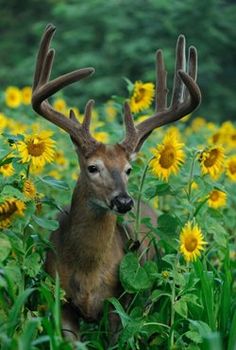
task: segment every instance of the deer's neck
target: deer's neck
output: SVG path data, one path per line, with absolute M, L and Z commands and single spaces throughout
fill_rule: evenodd
M 79 181 L 74 191 L 72 201 L 70 215 L 70 227 L 69 236 L 67 240 L 68 244 L 68 250 L 71 255 L 71 259 L 75 260 L 78 265 L 83 271 L 87 270 L 87 271 L 95 269 L 103 262 L 110 249 L 114 237 L 116 226 L 116 216 L 110 212 L 101 208 L 95 206 L 91 201 L 91 193 L 89 193 L 88 187 L 81 185 L 83 184 Z

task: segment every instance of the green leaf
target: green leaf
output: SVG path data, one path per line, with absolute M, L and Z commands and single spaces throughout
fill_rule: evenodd
M 7 141 L 12 144 L 13 143 L 15 143 L 19 141 L 23 141 L 24 140 L 24 136 L 21 134 L 14 135 L 7 133 L 3 133 L 2 135 L 9 140 Z
M 11 244 L 7 236 L 1 235 L 0 238 L 0 262 L 4 261 L 8 256 L 11 250 Z
M 67 183 L 63 181 L 54 179 L 55 178 L 48 176 L 44 176 L 46 177 L 39 177 L 39 178 L 42 182 L 47 184 L 55 188 L 63 190 L 69 190 L 69 187 Z
M 214 240 L 218 245 L 222 247 L 226 247 L 227 245 L 227 233 L 225 229 L 219 222 L 215 220 L 211 220 L 211 223 L 209 227 L 208 228 L 208 233 L 210 233 L 213 235 L 214 239 Z
M 40 218 L 34 215 L 32 217 L 35 222 L 41 227 L 45 229 L 47 229 L 51 231 L 52 231 L 56 230 L 59 226 L 59 222 L 55 220 L 51 220 L 44 218 Z
M 155 282 L 153 281 L 157 280 L 158 274 L 157 264 L 153 261 L 146 261 L 143 267 L 144 267 L 144 268 L 147 273 L 150 280 L 150 281 Z
M 149 288 L 151 285 L 151 281 L 145 269 L 139 264 L 138 257 L 133 253 L 129 253 L 124 256 L 124 257 L 121 262 L 120 267 L 120 278 L 122 285 L 127 292 L 132 293 Z
M 236 338 L 236 311 L 235 309 L 233 316 L 230 329 L 229 335 L 228 348 L 227 350 L 235 350 Z
M 10 158 L 4 158 L 1 160 L 0 161 L 0 166 L 4 166 L 3 165 L 11 163 L 14 158 L 12 157 L 8 157 Z
M 193 327 L 193 329 L 196 329 L 199 333 L 201 337 L 205 337 L 204 336 L 211 333 L 212 331 L 208 324 L 202 321 L 193 320 L 189 320 L 190 323 Z
M 8 332 L 7 330 L 8 336 L 12 336 L 15 330 L 15 327 L 18 321 L 18 319 L 22 310 L 22 308 L 24 304 L 29 296 L 34 290 L 33 288 L 29 288 L 25 290 L 20 294 L 18 295 L 14 303 L 14 304 L 9 313 L 8 326 Z
M 158 196 L 162 196 L 167 194 L 171 194 L 172 192 L 171 186 L 167 183 L 161 183 L 163 184 L 158 184 L 156 187 L 156 193 Z
M 28 320 L 24 328 L 23 332 L 18 339 L 18 348 L 19 350 L 32 349 L 32 346 L 31 346 L 33 339 L 34 338 L 36 334 L 36 330 L 38 327 L 40 323 L 40 319 L 34 318 L 29 320 Z
M 130 344 L 132 346 L 131 349 L 132 349 L 135 344 L 134 341 L 134 336 L 138 334 L 142 328 L 143 324 L 143 321 L 133 320 L 131 320 L 126 326 L 122 332 L 120 337 L 119 340 L 119 345 L 121 349 L 125 349 L 126 347 L 126 343 Z
M 126 82 L 127 86 L 127 87 L 129 94 L 132 94 L 134 87 L 134 85 L 128 78 L 124 77 L 123 76 L 123 80 Z
M 165 234 L 171 235 L 172 236 L 176 234 L 176 231 L 179 224 L 179 220 L 175 217 L 172 216 L 168 214 L 162 214 L 158 219 L 157 223 L 158 225 L 158 230 L 159 230 Z
M 159 290 L 154 290 L 151 295 L 151 297 L 150 297 L 152 302 L 156 302 L 159 299 L 164 296 L 170 298 L 170 300 L 172 296 L 170 295 L 172 294 Z
M 35 277 L 39 272 L 42 268 L 41 264 L 40 263 L 40 259 L 41 261 L 40 255 L 37 253 L 32 253 L 32 254 L 26 257 L 25 262 L 25 266 L 27 274 L 31 277 Z
M 201 336 L 200 336 L 198 332 L 191 330 L 193 331 L 188 331 L 184 334 L 187 338 L 191 340 L 195 343 L 199 344 L 203 342 L 201 341 L 203 341 Z
M 145 190 L 145 196 L 149 199 L 151 199 L 158 195 L 158 196 L 162 196 L 167 194 L 171 194 L 172 192 L 171 186 L 167 183 L 163 183 L 153 186 L 151 186 Z
M 14 187 L 10 185 L 6 185 L 1 193 L 1 196 L 6 198 L 13 197 L 14 197 L 23 201 L 25 200 L 25 197 L 21 191 Z
M 107 299 L 108 302 L 112 304 L 116 311 L 116 312 L 119 316 L 121 320 L 122 326 L 124 327 L 130 322 L 130 318 L 128 314 L 125 311 L 123 307 L 118 300 L 114 297 Z
M 187 318 L 188 310 L 187 304 L 186 301 L 185 301 L 181 298 L 182 299 L 178 300 L 174 303 L 174 310 L 181 316 L 185 318 Z

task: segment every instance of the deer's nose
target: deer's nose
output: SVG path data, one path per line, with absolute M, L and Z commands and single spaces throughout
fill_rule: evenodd
M 134 202 L 133 200 L 128 194 L 124 193 L 125 194 L 120 194 L 112 199 L 111 202 L 111 209 L 113 209 L 122 214 L 123 214 L 131 210 L 134 204 Z

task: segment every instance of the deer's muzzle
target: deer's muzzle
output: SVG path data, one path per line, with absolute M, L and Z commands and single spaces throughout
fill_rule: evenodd
M 124 214 L 132 209 L 134 202 L 132 198 L 126 193 L 122 194 L 120 194 L 112 199 L 111 202 L 111 209 L 116 211 L 121 214 Z

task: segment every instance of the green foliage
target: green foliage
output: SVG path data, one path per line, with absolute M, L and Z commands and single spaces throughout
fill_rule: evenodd
M 57 26 L 58 31 L 53 44 L 57 51 L 53 76 L 85 66 L 93 66 L 96 70 L 96 75 L 84 82 L 79 83 L 68 91 L 74 102 L 80 109 L 84 108 L 84 101 L 91 97 L 99 101 L 107 100 L 111 95 L 124 95 L 125 85 L 121 77 L 128 77 L 132 80 L 154 81 L 155 77 L 154 69 L 155 51 L 159 48 L 163 48 L 165 53 L 166 65 L 169 72 L 168 77 L 169 87 L 172 83 L 174 48 L 177 36 L 181 33 L 186 34 L 188 45 L 194 45 L 198 48 L 199 56 L 199 82 L 204 96 L 201 113 L 208 115 L 210 119 L 219 120 L 233 118 L 235 111 L 234 97 L 235 83 L 234 69 L 236 56 L 235 47 L 236 34 L 234 28 L 236 20 L 235 4 L 226 0 L 218 0 L 202 1 L 195 0 L 181 1 L 177 0 L 171 1 L 142 0 L 134 1 L 108 1 L 102 0 L 78 1 L 65 1 L 43 0 L 25 1 L 24 6 L 15 0 L 1 5 L 2 19 L 0 25 L 1 36 L 0 51 L 1 66 L 0 71 L 2 86 L 13 85 L 16 80 L 20 85 L 31 84 L 32 80 L 35 54 L 41 34 L 47 22 L 52 22 Z
M 236 189 L 235 184 L 225 171 L 216 179 L 202 174 L 199 155 L 203 147 L 209 146 L 211 137 L 217 132 L 223 135 L 227 157 L 235 154 L 235 125 L 227 123 L 220 126 L 200 119 L 201 125 L 179 123 L 179 129 L 162 128 L 158 134 L 154 132 L 133 164 L 133 171 L 130 177 L 129 190 L 137 204 L 134 211 L 118 220 L 134 227 L 135 239 L 128 245 L 126 253 L 120 264 L 119 274 L 123 292 L 120 298 L 110 298 L 105 302 L 103 316 L 98 324 L 80 321 L 80 341 L 73 344 L 62 337 L 60 307 L 65 301 L 65 293 L 61 287 L 58 276 L 53 281 L 44 270 L 45 252 L 53 248 L 49 240 L 50 231 L 58 229 L 57 211 L 66 212 L 78 172 L 77 160 L 68 137 L 64 132 L 52 127 L 57 153 L 53 162 L 34 173 L 30 162 L 23 163 L 19 149 L 19 142 L 26 140 L 26 134 L 45 127 L 45 123 L 35 125 L 35 118 L 28 106 L 21 105 L 15 111 L 3 104 L 1 120 L 7 122 L 0 134 L 0 302 L 0 343 L 3 350 L 73 350 L 107 349 L 128 350 L 144 349 L 151 350 L 175 350 L 235 349 L 236 339 L 236 293 L 235 276 L 236 270 L 235 229 Z M 150 149 L 160 143 L 167 132 L 172 132 L 173 140 L 178 133 L 185 146 L 185 159 L 180 169 L 165 182 L 154 176 L 150 168 L 150 159 L 154 159 Z M 200 226 L 207 244 L 195 262 L 186 262 L 180 252 L 180 234 L 188 221 Z M 113 107 L 117 118 L 112 118 L 106 111 L 106 104 L 95 111 L 99 117 L 94 117 L 93 131 L 98 133 L 103 129 L 114 143 L 122 134 L 120 120 L 123 97 L 116 98 Z M 86 13 L 89 5 L 84 3 L 79 14 L 73 11 L 75 4 L 68 6 L 63 1 L 54 6 L 52 11 L 63 11 L 65 15 L 63 23 L 73 16 L 75 21 Z M 209 195 L 214 190 L 219 190 L 227 194 L 227 202 L 217 208 L 209 207 Z M 114 344 L 110 344 L 111 334 L 109 319 L 110 311 L 121 320 Z M 113 1 L 105 7 L 98 6 L 102 3 L 96 0 L 90 19 L 98 10 L 105 16 L 105 8 L 116 7 L 118 19 L 114 18 L 114 29 L 118 22 L 121 9 Z M 23 188 L 27 179 L 33 181 L 37 193 L 29 198 Z M 156 212 L 157 219 L 151 220 L 150 215 L 141 213 L 143 202 Z M 142 251 L 137 249 L 139 240 L 143 243 L 141 232 L 145 228 L 149 242 Z M 147 14 L 151 7 L 163 6 L 166 11 L 172 9 L 168 3 L 148 1 Z M 23 212 L 12 216 L 17 207 L 11 206 L 11 199 L 24 204 Z M 4 174 L 3 168 L 12 165 L 13 174 Z M 155 252 L 152 261 L 146 259 L 149 251 Z M 83 34 L 90 40 L 91 31 L 86 28 Z M 186 5 L 176 2 L 179 11 L 183 11 Z M 146 18 L 129 10 L 131 17 Z M 137 52 L 134 39 L 133 46 L 129 43 L 130 49 Z M 127 79 L 130 96 L 132 87 Z M 141 8 L 142 2 L 137 2 L 137 8 Z M 126 17 L 126 25 L 132 27 Z M 169 23 L 169 31 L 175 33 Z M 19 127 L 24 129 L 19 136 Z M 64 39 L 70 42 L 70 36 Z M 108 15 L 107 21 L 112 21 Z M 186 16 L 180 20 L 187 20 Z

